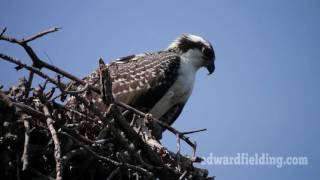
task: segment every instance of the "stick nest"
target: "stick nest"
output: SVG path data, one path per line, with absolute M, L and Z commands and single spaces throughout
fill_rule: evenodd
M 201 158 L 196 156 L 196 143 L 192 141 L 185 135 L 205 130 L 206 129 L 187 132 L 182 132 L 134 108 L 115 100 L 112 94 L 112 85 L 108 69 L 108 65 L 104 63 L 102 59 L 99 60 L 100 74 L 100 80 L 101 90 L 94 87 L 68 72 L 41 60 L 28 43 L 50 33 L 58 31 L 60 28 L 52 28 L 29 37 L 20 39 L 7 36 L 4 28 L 0 34 L 0 40 L 16 44 L 24 49 L 32 61 L 31 66 L 14 57 L 0 52 L 0 59 L 17 65 L 16 70 L 26 69 L 29 74 L 27 78 L 23 78 L 14 86 L 5 91 L 0 86 L 0 179 L 70 179 L 74 180 L 101 179 L 201 179 L 214 179 L 208 176 L 208 170 L 194 167 L 193 164 L 201 162 Z M 171 152 L 152 136 L 150 122 L 159 124 L 175 135 L 177 143 L 177 148 L 175 152 Z M 98 94 L 108 108 L 108 112 L 102 112 L 81 94 L 90 92 Z M 192 150 L 192 155 L 184 156 L 180 154 L 180 141 L 184 141 Z M 35 75 L 42 78 L 43 82 L 37 85 L 32 84 Z M 76 91 L 71 88 L 74 83 L 80 84 L 83 88 Z M 82 109 L 76 109 L 67 104 L 71 100 Z M 48 70 L 56 74 L 53 78 L 47 74 Z M 129 119 L 128 113 L 132 114 Z

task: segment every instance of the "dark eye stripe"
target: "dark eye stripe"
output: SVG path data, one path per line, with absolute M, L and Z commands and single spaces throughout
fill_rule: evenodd
M 213 53 L 211 49 L 207 48 L 203 48 L 202 53 L 203 51 L 204 56 L 209 59 L 212 59 L 213 57 Z

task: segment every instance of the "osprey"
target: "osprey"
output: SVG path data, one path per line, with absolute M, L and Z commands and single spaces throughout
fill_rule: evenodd
M 112 82 L 112 89 L 115 99 L 134 107 L 170 125 L 177 119 L 191 94 L 193 87 L 197 70 L 202 67 L 206 67 L 210 74 L 214 73 L 215 67 L 214 63 L 215 55 L 212 45 L 205 39 L 196 35 L 184 34 L 171 43 L 166 50 L 152 53 L 146 53 L 119 58 L 108 65 Z M 100 96 L 91 92 L 82 95 L 90 101 L 102 111 L 108 110 L 103 103 Z M 88 83 L 96 87 L 100 87 L 99 80 L 99 72 L 98 70 L 83 79 Z M 157 139 L 161 139 L 161 135 L 164 129 L 160 129 L 160 131 L 153 133 Z M 79 86 L 79 89 L 84 88 Z

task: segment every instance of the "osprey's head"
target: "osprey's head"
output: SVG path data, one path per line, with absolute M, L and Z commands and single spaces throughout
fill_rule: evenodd
M 215 63 L 214 65 L 215 58 L 215 54 L 212 46 L 208 41 L 203 38 L 202 37 L 190 34 L 183 34 L 183 35 L 179 37 L 171 43 L 167 49 L 168 51 L 172 51 L 178 53 L 182 55 L 188 55 L 188 57 L 192 58 L 192 60 L 197 62 L 191 62 L 194 63 L 196 67 L 197 66 L 202 67 L 206 67 L 209 72 L 209 75 L 213 73 L 215 69 Z

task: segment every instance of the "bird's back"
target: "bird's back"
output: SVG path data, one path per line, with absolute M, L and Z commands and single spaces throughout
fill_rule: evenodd
M 111 62 L 108 66 L 112 82 L 112 89 L 115 99 L 132 106 L 142 111 L 147 112 L 156 104 L 167 91 L 177 78 L 179 66 L 180 66 L 180 58 L 176 53 L 165 51 L 143 54 L 124 57 Z M 93 92 L 87 92 L 82 95 L 88 100 L 92 102 L 100 111 L 105 111 L 107 107 L 103 103 L 99 95 Z M 100 88 L 100 84 L 99 69 L 96 70 L 88 76 L 84 78 L 85 82 L 93 86 Z M 84 87 L 81 85 L 76 88 L 79 90 Z

